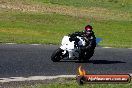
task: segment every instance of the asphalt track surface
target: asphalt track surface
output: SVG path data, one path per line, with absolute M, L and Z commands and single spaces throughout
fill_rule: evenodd
M 111 48 L 106 48 L 96 47 L 94 56 L 90 59 L 90 61 L 85 63 L 81 63 L 77 61 L 73 60 L 65 60 L 58 62 L 52 62 L 50 58 L 50 57 L 54 50 L 58 48 L 60 46 L 52 45 L 28 45 L 18 44 L 20 45 L 15 44 L 11 45 L 5 44 L 1 44 L 0 47 L 0 78 L 7 77 L 15 77 L 19 76 L 23 77 L 34 76 L 47 76 L 66 75 L 76 75 L 78 72 L 78 68 L 81 64 L 84 69 L 85 69 L 87 74 L 131 74 L 132 72 L 132 49 Z

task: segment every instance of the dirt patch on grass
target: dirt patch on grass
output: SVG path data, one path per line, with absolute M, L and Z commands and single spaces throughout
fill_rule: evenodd
M 41 3 L 37 4 L 29 3 L 26 4 L 22 2 L 18 2 L 20 3 L 14 1 L 14 2 L 9 1 L 11 0 L 2 0 L 0 3 L 0 8 L 4 9 L 17 10 L 24 12 L 29 12 L 44 13 L 55 13 L 65 15 L 74 16 L 82 18 L 87 18 L 85 17 L 93 18 L 97 20 L 123 20 L 132 21 L 132 14 L 128 12 L 124 12 L 118 11 L 110 10 L 103 8 L 96 7 L 86 8 L 79 8 L 67 6 L 58 5 L 46 4 L 39 4 Z

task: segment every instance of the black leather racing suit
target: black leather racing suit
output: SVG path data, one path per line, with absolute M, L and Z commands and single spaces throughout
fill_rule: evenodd
M 95 49 L 96 45 L 96 38 L 93 31 L 87 32 L 84 31 L 80 32 L 76 32 L 69 35 L 70 36 L 73 38 L 75 36 L 80 36 L 85 38 L 86 42 L 86 46 L 85 47 L 81 47 L 82 50 L 87 51 L 93 51 Z

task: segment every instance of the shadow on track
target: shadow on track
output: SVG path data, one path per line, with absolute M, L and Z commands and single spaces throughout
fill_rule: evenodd
M 69 62 L 82 63 L 86 63 L 99 64 L 116 64 L 121 63 L 125 63 L 127 62 L 119 61 L 115 61 L 103 60 L 91 60 L 83 62 L 75 60 L 63 60 L 59 62 Z

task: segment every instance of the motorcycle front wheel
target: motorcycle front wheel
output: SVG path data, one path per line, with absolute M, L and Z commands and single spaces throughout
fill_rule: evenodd
M 57 48 L 59 49 L 55 50 L 51 56 L 51 60 L 54 62 L 59 62 L 62 58 L 63 60 L 63 53 L 62 55 L 63 50 L 61 48 Z

